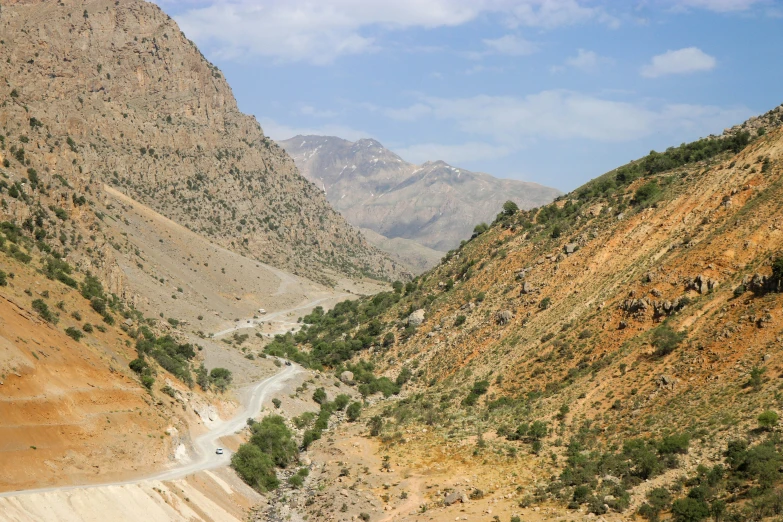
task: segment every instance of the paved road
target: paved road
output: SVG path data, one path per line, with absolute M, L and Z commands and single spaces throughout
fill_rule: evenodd
M 135 478 L 131 480 L 98 484 L 53 487 L 0 493 L 0 497 L 10 497 L 38 493 L 117 485 L 133 484 L 150 480 L 171 480 L 184 477 L 199 471 L 217 468 L 229 464 L 231 456 L 227 449 L 222 456 L 215 453 L 216 448 L 220 446 L 219 439 L 224 436 L 232 434 L 238 431 L 246 424 L 247 418 L 256 416 L 260 410 L 263 402 L 269 393 L 279 390 L 287 380 L 304 370 L 296 365 L 282 367 L 282 371 L 264 380 L 246 388 L 239 390 L 244 408 L 231 419 L 220 423 L 194 440 L 195 459 L 188 463 L 149 475 Z

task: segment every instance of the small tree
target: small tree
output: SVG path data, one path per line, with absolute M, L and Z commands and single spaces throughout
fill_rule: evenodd
M 507 200 L 503 205 L 503 213 L 509 216 L 514 214 L 518 212 L 519 208 L 516 203 L 510 200 Z
M 777 413 L 771 410 L 766 410 L 758 416 L 757 420 L 760 428 L 770 431 L 778 424 L 779 417 Z

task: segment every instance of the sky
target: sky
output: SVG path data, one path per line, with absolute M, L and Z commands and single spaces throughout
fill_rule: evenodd
M 256 116 L 268 136 L 278 141 L 300 134 L 332 135 L 351 140 L 373 138 L 411 163 L 443 160 L 455 166 L 500 177 L 532 181 L 568 191 L 605 172 L 640 156 L 713 134 L 783 104 L 783 0 L 173 0 L 155 0 L 227 77 L 242 111 Z

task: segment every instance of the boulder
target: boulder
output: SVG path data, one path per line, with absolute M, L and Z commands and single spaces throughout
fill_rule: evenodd
M 419 309 L 411 313 L 407 320 L 407 324 L 410 326 L 417 326 L 421 325 L 424 321 L 425 317 L 425 312 L 423 309 Z
M 532 284 L 526 281 L 522 285 L 521 293 L 527 295 L 525 294 L 530 294 L 534 292 L 534 288 Z
M 670 390 L 674 389 L 676 383 L 676 379 L 670 375 L 667 374 L 663 374 L 658 377 L 658 386 L 661 388 Z
M 496 313 L 496 319 L 497 323 L 501 325 L 505 325 L 509 323 L 513 317 L 513 313 L 508 310 L 503 310 Z
M 346 384 L 352 384 L 354 381 L 354 374 L 350 371 L 345 370 L 341 373 L 339 377 L 340 381 Z
M 463 495 L 460 491 L 453 491 L 447 495 L 444 499 L 444 505 L 449 506 L 459 501 L 461 503 Z
M 564 246 L 564 252 L 569 255 L 575 253 L 578 247 L 579 246 L 575 243 L 569 243 Z

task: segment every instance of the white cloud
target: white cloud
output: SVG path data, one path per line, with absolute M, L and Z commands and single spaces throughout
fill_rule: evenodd
M 565 90 L 553 90 L 522 97 L 484 95 L 466 98 L 448 98 L 426 97 L 419 102 L 432 108 L 428 117 L 452 122 L 457 129 L 467 134 L 490 137 L 498 146 L 521 147 L 543 140 L 565 140 L 574 139 L 603 142 L 627 142 L 657 134 L 673 134 L 685 130 L 692 134 L 706 135 L 712 132 L 718 132 L 729 125 L 747 118 L 752 112 L 745 107 L 735 108 L 681 104 L 655 105 L 642 102 L 634 103 L 602 98 Z
M 696 47 L 690 47 L 677 50 L 670 50 L 665 53 L 653 57 L 651 63 L 642 67 L 641 72 L 642 76 L 653 78 L 673 74 L 680 74 L 712 70 L 716 66 L 717 62 L 715 58 L 705 53 L 700 49 Z
M 313 107 L 309 105 L 302 105 L 299 110 L 301 114 L 318 118 L 331 118 L 336 116 L 338 114 L 336 112 L 328 110 L 320 110 Z
M 467 142 L 456 145 L 452 145 L 432 143 L 417 144 L 412 146 L 395 148 L 394 152 L 407 161 L 419 164 L 428 161 L 442 160 L 453 165 L 458 165 L 462 163 L 494 159 L 505 156 L 513 152 L 513 148 L 509 146 L 502 146 L 479 142 Z
M 483 42 L 489 52 L 496 54 L 511 56 L 521 56 L 533 54 L 538 51 L 538 46 L 534 43 L 514 35 L 509 34 L 496 39 L 484 39 Z
M 600 7 L 589 7 L 575 0 L 534 0 L 519 2 L 509 9 L 509 25 L 513 27 L 520 25 L 549 28 L 572 25 L 594 20 L 614 28 L 619 26 L 619 20 L 608 13 Z
M 717 12 L 732 12 L 748 10 L 756 4 L 767 3 L 767 0 L 673 0 L 674 6 L 678 8 L 699 8 Z
M 418 103 L 409 107 L 401 109 L 386 109 L 383 111 L 386 116 L 392 119 L 400 121 L 414 121 L 431 113 L 432 111 L 431 107 L 424 104 Z
M 323 126 L 303 127 L 298 127 L 281 124 L 272 119 L 263 118 L 259 120 L 265 135 L 277 141 L 288 139 L 298 135 L 316 135 L 335 136 L 352 141 L 373 137 L 370 133 L 341 125 L 328 124 Z
M 562 72 L 569 68 L 573 68 L 585 72 L 594 72 L 604 65 L 614 63 L 611 58 L 604 57 L 599 55 L 593 51 L 578 48 L 577 55 L 566 59 L 563 65 L 550 67 L 552 72 Z
M 270 58 L 277 61 L 304 61 L 316 64 L 328 64 L 340 56 L 377 51 L 382 46 L 378 36 L 391 31 L 418 28 L 454 27 L 470 22 L 484 13 L 500 14 L 509 28 L 523 26 L 549 28 L 593 21 L 616 27 L 618 22 L 602 8 L 582 5 L 586 0 L 415 0 L 374 1 L 361 0 L 156 0 L 166 6 L 184 6 L 184 10 L 175 17 L 185 34 L 218 57 L 226 59 L 241 59 L 251 56 Z M 516 37 L 508 36 L 485 42 L 489 49 L 498 53 L 518 55 L 534 52 L 534 45 Z

